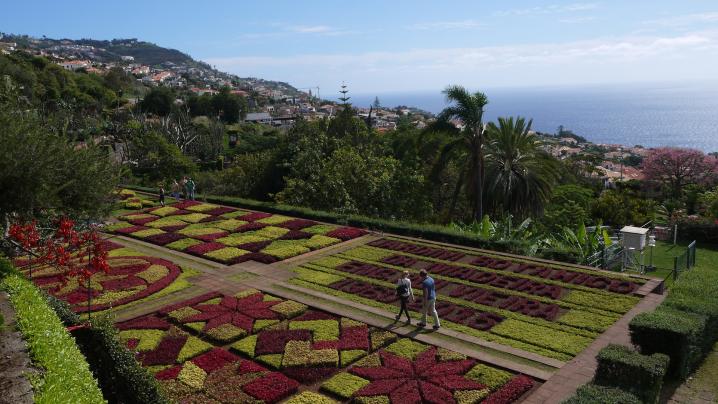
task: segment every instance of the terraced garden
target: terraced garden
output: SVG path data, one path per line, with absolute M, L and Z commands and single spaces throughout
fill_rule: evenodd
M 349 300 L 394 311 L 398 301 L 393 287 L 403 271 L 409 269 L 414 287 L 419 284 L 418 272 L 424 268 L 435 278 L 438 296 L 437 310 L 447 326 L 463 333 L 560 360 L 567 361 L 582 351 L 596 338 L 639 302 L 640 298 L 634 294 L 646 280 L 551 263 L 551 265 L 477 252 L 470 249 L 438 247 L 419 242 L 409 242 L 398 239 L 384 238 L 343 252 L 314 260 L 295 269 L 297 277 L 289 282 Z M 412 308 L 417 311 L 421 308 L 418 303 Z
M 235 264 L 251 260 L 266 263 L 272 263 L 332 245 L 364 235 L 365 231 L 359 229 L 319 223 L 314 221 L 260 212 L 255 212 L 193 201 L 183 201 L 163 207 L 155 207 L 119 216 L 119 221 L 108 226 L 107 231 L 139 239 L 154 244 L 205 258 L 225 264 Z
M 528 377 L 503 370 L 452 351 L 425 344 L 290 300 L 282 299 L 253 289 L 231 296 L 211 293 L 166 307 L 154 313 L 119 323 L 120 337 L 137 356 L 142 365 L 154 373 L 169 397 L 180 402 L 258 402 L 273 403 L 289 398 L 288 403 L 315 403 L 345 401 L 365 403 L 418 403 L 422 402 L 459 403 L 510 403 L 520 398 L 540 383 Z

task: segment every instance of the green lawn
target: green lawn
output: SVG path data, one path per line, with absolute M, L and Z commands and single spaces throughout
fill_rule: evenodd
M 674 266 L 674 257 L 683 254 L 686 250 L 688 243 L 682 242 L 675 245 L 671 243 L 661 241 L 657 241 L 653 251 L 653 263 L 658 269 L 654 272 L 647 273 L 647 275 L 654 277 L 663 278 L 668 277 Z M 696 254 L 696 268 L 716 268 L 718 271 L 718 246 L 702 245 L 698 242 Z M 650 263 L 650 246 L 646 253 L 646 264 Z M 672 279 L 668 279 L 667 285 L 672 284 Z

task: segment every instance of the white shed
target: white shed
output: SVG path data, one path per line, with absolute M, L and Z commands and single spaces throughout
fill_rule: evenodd
M 624 226 L 620 231 L 622 235 L 623 244 L 624 248 L 629 249 L 634 249 L 637 251 L 643 251 L 647 244 L 647 234 L 650 229 L 631 226 Z

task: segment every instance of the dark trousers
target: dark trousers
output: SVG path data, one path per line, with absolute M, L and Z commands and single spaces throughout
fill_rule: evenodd
M 402 313 L 406 313 L 407 320 L 410 320 L 410 317 L 408 309 L 408 303 L 409 296 L 399 296 L 400 300 L 400 310 L 397 316 L 397 319 L 401 317 Z

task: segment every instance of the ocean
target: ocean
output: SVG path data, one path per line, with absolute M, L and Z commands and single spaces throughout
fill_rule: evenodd
M 694 148 L 708 152 L 718 152 L 718 82 L 704 83 L 677 83 L 528 88 L 508 88 L 482 89 L 490 99 L 485 111 L 485 119 L 490 122 L 500 116 L 522 116 L 533 119 L 533 130 L 554 134 L 560 125 L 595 143 L 638 145 L 646 147 L 673 146 Z M 413 106 L 434 113 L 440 112 L 447 104 L 440 90 L 434 91 L 364 94 L 351 94 L 351 102 L 358 107 L 368 107 L 377 95 L 383 106 L 391 107 L 399 105 Z

